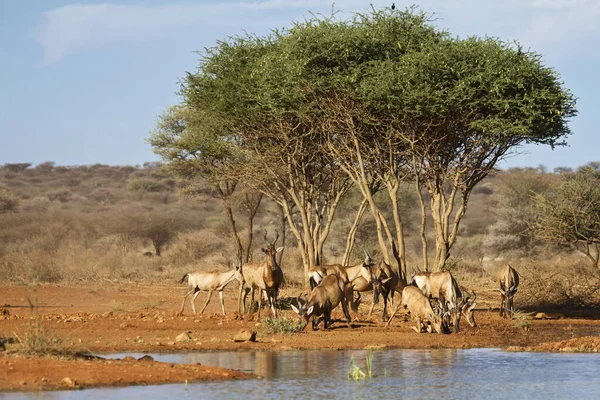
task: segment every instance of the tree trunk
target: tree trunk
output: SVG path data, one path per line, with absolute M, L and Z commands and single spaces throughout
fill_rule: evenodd
M 362 218 L 366 210 L 368 203 L 366 198 L 363 198 L 358 210 L 354 221 L 348 234 L 346 246 L 344 254 L 342 261 L 342 265 L 349 265 L 350 256 L 354 246 L 356 233 L 359 226 Z

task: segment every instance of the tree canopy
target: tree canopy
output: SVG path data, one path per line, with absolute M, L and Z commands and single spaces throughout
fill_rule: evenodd
M 390 262 L 389 249 L 398 263 L 405 263 L 402 222 L 398 210 L 397 192 L 400 182 L 414 182 L 421 199 L 422 232 L 430 212 L 436 236 L 435 267 L 440 269 L 448 257 L 473 187 L 490 172 L 497 162 L 526 142 L 559 146 L 570 133 L 568 122 L 576 113 L 574 96 L 562 86 L 557 72 L 543 65 L 540 55 L 494 38 L 456 38 L 434 26 L 430 16 L 413 8 L 405 10 L 376 10 L 345 20 L 315 16 L 264 37 L 250 35 L 224 40 L 204 53 L 196 73 L 188 73 L 180 85 L 185 124 L 196 129 L 170 129 L 169 141 L 152 142 L 159 153 L 172 164 L 192 164 L 196 158 L 226 155 L 230 168 L 225 173 L 257 188 L 283 207 L 303 254 L 305 269 L 318 262 L 338 203 L 351 183 L 357 184 L 367 200 L 378 186 L 387 188 L 392 214 L 387 217 L 373 201 L 370 210 L 378 225 L 378 239 L 386 262 Z M 429 214 L 424 204 L 423 190 L 430 195 Z M 427 243 L 422 233 L 425 262 Z

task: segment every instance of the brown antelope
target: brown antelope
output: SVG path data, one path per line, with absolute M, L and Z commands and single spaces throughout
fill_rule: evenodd
M 470 294 L 465 290 L 463 291 L 467 294 L 466 298 L 460 297 L 458 303 L 459 308 L 462 316 L 466 319 L 467 323 L 472 327 L 476 327 L 477 325 L 475 321 L 474 314 L 474 310 L 476 303 L 476 299 L 477 295 L 474 291 Z
M 312 267 L 309 272 L 309 278 L 312 288 L 319 284 L 325 276 L 332 275 L 337 275 L 343 280 L 345 284 L 350 285 L 353 291 L 359 292 L 358 299 L 354 302 L 352 295 L 347 300 L 352 302 L 352 308 L 354 312 L 357 312 L 360 301 L 360 292 L 369 291 L 373 290 L 371 282 L 371 274 L 370 270 L 373 263 L 369 254 L 365 251 L 365 258 L 361 264 L 350 266 L 343 266 L 339 264 L 329 265 L 320 265 Z M 369 315 L 370 316 L 373 308 L 371 308 Z
M 244 264 L 243 275 L 245 282 L 244 288 L 240 288 L 238 303 L 238 312 L 243 302 L 245 313 L 250 311 L 246 307 L 246 299 L 249 292 L 252 292 L 251 300 L 253 303 L 255 289 L 259 289 L 259 305 L 257 319 L 260 319 L 260 315 L 262 303 L 262 296 L 263 290 L 266 295 L 266 300 L 271 311 L 275 318 L 277 317 L 276 305 L 279 287 L 283 281 L 283 274 L 276 260 L 276 254 L 282 251 L 284 247 L 275 248 L 274 246 L 279 236 L 278 232 L 276 232 L 276 238 L 272 243 L 268 241 L 266 230 L 264 238 L 269 245 L 261 250 L 265 253 L 265 261 L 261 264 Z M 242 290 L 244 293 L 242 298 Z
M 418 272 L 413 278 L 412 282 L 417 285 L 425 296 L 439 300 L 444 311 L 448 311 L 447 315 L 452 317 L 452 321 L 454 325 L 454 332 L 459 332 L 462 302 L 459 307 L 458 299 L 463 297 L 455 280 L 449 272 Z M 442 296 L 445 300 L 442 304 L 441 300 Z
M 245 263 L 242 272 L 244 283 L 239 287 L 238 307 L 238 311 L 244 313 L 250 312 L 250 308 L 254 302 L 255 289 L 259 289 L 259 296 L 258 300 L 259 304 L 259 314 L 262 303 L 262 298 L 264 294 L 265 284 L 263 277 L 263 272 L 264 268 L 263 264 L 249 263 Z M 246 298 L 251 291 L 251 298 L 250 307 L 246 308 Z M 242 308 L 242 303 L 243 305 L 243 311 Z
M 426 330 L 431 332 L 431 329 L 426 326 L 424 321 L 428 321 L 431 323 L 431 327 L 438 333 L 445 333 L 446 329 L 443 316 L 442 311 L 439 307 L 434 311 L 429 300 L 418 287 L 410 285 L 403 289 L 401 302 L 395 309 L 385 326 L 387 327 L 401 306 L 407 308 L 413 318 L 416 318 L 417 322 L 417 326 L 412 328 L 417 332 L 420 333 Z
M 298 324 L 306 323 L 304 327 L 308 324 L 308 320 L 312 317 L 312 329 L 316 330 L 321 320 L 316 318 L 323 315 L 324 329 L 328 329 L 332 322 L 331 317 L 331 313 L 341 302 L 344 315 L 350 328 L 350 317 L 348 309 L 348 295 L 351 294 L 351 290 L 341 277 L 335 274 L 331 274 L 324 277 L 319 284 L 312 290 L 309 298 L 302 299 L 299 295 L 297 299 L 298 307 L 291 304 L 291 308 L 298 314 L 299 319 Z
M 371 283 L 373 291 L 373 300 L 369 314 L 371 316 L 374 305 L 378 303 L 379 294 L 384 298 L 384 306 L 382 314 L 382 321 L 384 322 L 388 319 L 387 310 L 387 301 L 389 295 L 393 299 L 394 292 L 398 292 L 401 296 L 403 290 L 406 285 L 397 272 L 388 264 L 384 262 L 382 262 L 372 265 L 370 269 L 371 277 Z
M 501 297 L 500 316 L 511 318 L 514 312 L 513 305 L 513 298 L 517 290 L 519 283 L 519 274 L 511 265 L 507 264 L 499 272 L 496 279 L 500 287 Z
M 232 270 L 225 272 L 220 272 L 216 271 L 210 272 L 202 272 L 186 273 L 180 281 L 182 284 L 187 278 L 188 286 L 188 291 L 185 293 L 180 312 L 177 315 L 183 315 L 185 302 L 188 296 L 193 293 L 191 303 L 194 315 L 196 314 L 195 301 L 201 291 L 208 291 L 207 300 L 200 312 L 202 314 L 209 303 L 213 293 L 216 289 L 218 291 L 223 315 L 225 314 L 223 295 L 223 290 L 228 284 L 234 280 L 238 280 L 241 286 L 243 283 L 243 279 L 241 262 L 239 260 Z
M 276 308 L 277 304 L 277 299 L 280 285 L 283 283 L 283 273 L 276 260 L 276 255 L 283 250 L 283 247 L 275 248 L 275 244 L 279 236 L 279 232 L 276 232 L 276 236 L 273 242 L 269 242 L 267 238 L 267 231 L 265 230 L 264 238 L 269 244 L 268 246 L 262 249 L 266 256 L 264 264 L 263 277 L 268 304 L 274 317 L 277 318 L 277 312 Z M 260 312 L 258 317 L 260 320 Z
M 342 266 L 341 264 L 325 265 L 318 265 L 311 268 L 309 272 L 309 280 L 312 288 L 319 284 L 324 277 L 331 274 L 335 274 L 341 277 L 347 285 L 362 276 L 367 282 L 370 282 L 370 266 L 373 264 L 370 256 L 365 250 L 365 260 L 360 264 L 352 266 Z

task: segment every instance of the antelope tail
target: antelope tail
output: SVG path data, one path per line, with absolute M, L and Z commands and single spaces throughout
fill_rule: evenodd
M 181 284 L 182 283 L 188 278 L 189 273 L 186 273 L 182 278 L 179 283 Z

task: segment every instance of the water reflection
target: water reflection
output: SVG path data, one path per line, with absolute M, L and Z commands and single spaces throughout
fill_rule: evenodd
M 94 389 L 72 392 L 16 393 L 0 394 L 0 398 L 87 399 L 130 399 L 189 398 L 226 399 L 243 397 L 247 399 L 296 398 L 459 398 L 467 397 L 493 399 L 518 398 L 576 398 L 580 399 L 597 398 L 597 391 L 600 386 L 600 355 L 594 354 L 511 353 L 487 349 L 454 350 L 450 349 L 430 350 L 375 350 L 373 361 L 373 379 L 359 382 L 349 381 L 347 377 L 351 356 L 363 369 L 368 351 L 337 351 L 333 350 L 270 352 L 225 352 L 152 355 L 158 360 L 168 362 L 199 363 L 254 372 L 266 378 L 261 380 L 193 383 L 187 389 L 181 384 L 141 387 Z

